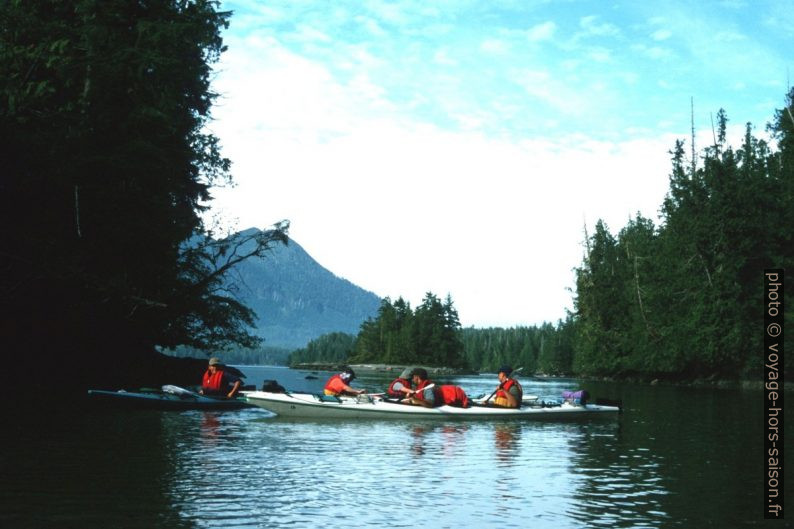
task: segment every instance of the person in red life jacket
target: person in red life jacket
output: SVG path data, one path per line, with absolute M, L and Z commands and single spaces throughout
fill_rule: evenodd
M 466 408 L 470 407 L 470 402 L 464 390 L 460 386 L 454 385 L 441 385 L 436 393 L 440 392 L 441 400 L 443 404 L 456 407 Z
M 428 378 L 427 370 L 421 368 L 417 368 L 412 371 L 411 376 L 413 384 L 415 388 L 408 393 L 409 397 L 401 401 L 405 404 L 416 405 L 427 407 L 432 407 L 436 406 L 436 396 L 435 387 L 425 389 L 433 383 Z
M 346 395 L 357 395 L 367 392 L 364 390 L 358 390 L 349 386 L 349 383 L 356 378 L 355 372 L 349 367 L 345 367 L 341 373 L 331 376 L 326 383 L 324 389 L 324 394 L 333 396 Z
M 400 399 L 404 398 L 412 393 L 412 384 L 411 379 L 413 372 L 412 368 L 406 367 L 402 372 L 389 386 L 386 393 L 388 397 Z
M 224 370 L 224 365 L 218 358 L 214 357 L 209 360 L 208 368 L 202 378 L 202 386 L 200 392 L 202 394 L 212 396 L 224 396 L 227 398 L 231 398 L 235 397 L 241 385 L 241 379 L 230 373 Z
M 510 408 L 520 408 L 523 396 L 523 389 L 516 379 L 510 377 L 513 371 L 509 365 L 501 366 L 498 372 L 498 376 L 500 383 L 497 389 L 492 402 L 494 406 Z
M 470 405 L 469 400 L 463 389 L 458 386 L 452 385 L 435 385 L 431 388 L 427 388 L 433 383 L 428 379 L 427 371 L 421 367 L 413 370 L 412 380 L 416 388 L 412 393 L 410 398 L 403 401 L 405 403 L 427 407 L 432 407 L 444 405 L 448 405 L 458 407 L 467 407 Z

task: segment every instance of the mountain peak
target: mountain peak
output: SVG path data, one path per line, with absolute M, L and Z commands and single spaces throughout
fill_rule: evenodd
M 293 348 L 304 347 L 310 340 L 331 332 L 358 333 L 360 326 L 367 318 L 375 316 L 380 305 L 380 297 L 337 276 L 314 260 L 297 242 L 290 238 L 288 245 L 276 244 L 264 259 L 248 259 L 236 267 L 228 276 L 227 284 L 236 290 L 237 298 L 257 313 L 257 328 L 254 333 L 264 338 L 266 346 Z M 243 235 L 249 235 L 261 230 L 250 228 L 239 232 Z

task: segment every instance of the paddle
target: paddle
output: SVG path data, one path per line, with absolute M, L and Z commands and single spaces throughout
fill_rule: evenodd
M 189 390 L 173 385 L 163 385 L 161 389 L 164 392 L 169 393 L 185 398 L 191 398 L 195 399 L 201 397 L 201 395 Z
M 515 370 L 511 372 L 511 373 L 506 380 L 501 383 L 500 384 L 497 388 L 488 398 L 483 401 L 482 405 L 487 405 L 488 401 L 500 390 L 507 381 L 511 379 L 518 373 L 522 370 L 523 370 L 523 367 L 520 367 Z
M 388 394 L 385 392 L 383 393 L 371 393 L 368 395 L 373 396 L 382 396 Z M 432 383 L 421 389 L 423 390 L 430 389 L 434 387 L 435 385 L 436 384 Z M 411 390 L 415 393 L 417 392 L 415 390 Z
M 197 393 L 175 385 L 163 385 L 161 389 L 163 392 L 172 394 L 178 396 L 183 399 L 190 398 L 190 399 L 209 398 L 215 400 L 232 400 L 223 395 L 206 395 Z

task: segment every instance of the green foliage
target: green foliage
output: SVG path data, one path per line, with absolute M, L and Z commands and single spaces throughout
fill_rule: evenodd
M 669 191 L 661 208 L 663 224 L 656 229 L 650 220 L 637 216 L 614 238 L 600 220 L 592 237 L 587 237 L 587 254 L 576 274 L 574 370 L 580 374 L 633 375 L 676 378 L 756 376 L 763 364 L 761 326 L 764 268 L 792 268 L 794 261 L 791 228 L 794 223 L 794 155 L 794 140 L 790 93 L 786 108 L 776 113 L 776 120 L 770 127 L 780 149 L 775 153 L 767 143 L 754 137 L 749 123 L 742 145 L 737 151 L 725 142 L 727 115 L 720 109 L 716 142 L 702 152 L 702 166 L 686 160 L 683 141 L 677 141 L 673 149 Z M 792 284 L 788 282 L 785 293 L 792 294 Z
M 320 336 L 316 339 L 309 342 L 306 347 L 293 351 L 289 356 L 288 360 L 288 365 L 292 366 L 297 364 L 317 362 L 326 363 L 345 363 L 353 349 L 356 337 L 350 334 L 338 332 L 334 332 Z
M 109 343 L 123 344 L 111 350 L 144 351 L 157 344 L 169 347 L 182 344 L 205 348 L 234 343 L 250 346 L 258 342 L 246 329 L 253 314 L 224 289 L 221 277 L 244 258 L 262 256 L 269 246 L 286 240 L 286 223 L 251 236 L 255 249 L 239 253 L 243 240 L 237 236 L 196 247 L 185 243 L 205 231 L 199 214 L 206 208 L 213 184 L 230 182 L 229 161 L 221 156 L 217 139 L 205 131 L 214 95 L 210 89 L 211 66 L 223 50 L 220 31 L 226 27 L 229 14 L 217 11 L 218 2 L 205 0 L 136 2 L 82 0 L 74 2 L 44 1 L 10 1 L 0 4 L 0 154 L 4 164 L 0 191 L 0 221 L 5 228 L 0 288 L 3 312 L 14 315 L 1 336 L 9 350 L 28 348 L 45 355 L 66 347 L 101 357 Z
M 290 353 L 289 349 L 279 347 L 265 346 L 259 346 L 251 348 L 246 348 L 230 346 L 226 348 L 213 350 L 211 355 L 220 357 L 225 363 L 235 365 L 258 365 L 256 366 L 288 365 L 288 360 Z M 173 349 L 162 351 L 169 356 L 180 357 L 198 358 L 207 357 L 208 355 L 206 351 L 186 346 L 180 346 Z M 250 383 L 256 381 L 247 381 Z
M 507 328 L 463 329 L 461 333 L 465 356 L 469 365 L 480 371 L 495 371 L 501 366 L 506 364 L 515 367 L 523 366 L 525 374 L 565 375 L 571 373 L 573 353 L 572 344 L 573 321 L 569 317 L 564 323 L 561 319 L 555 326 L 547 322 L 540 326 Z
M 459 337 L 460 324 L 458 315 L 449 296 L 443 302 L 429 291 L 415 312 L 401 297 L 392 304 L 389 298 L 383 299 L 377 317 L 369 319 L 362 324 L 350 361 L 358 363 L 416 364 L 432 366 L 466 367 L 466 360 L 463 354 L 463 345 Z

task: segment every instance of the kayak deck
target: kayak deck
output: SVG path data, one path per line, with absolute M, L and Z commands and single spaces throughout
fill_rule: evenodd
M 125 391 L 88 390 L 88 395 L 93 401 L 110 405 L 138 409 L 181 410 L 225 410 L 246 408 L 253 406 L 243 398 L 224 399 L 201 395 L 184 389 L 182 393 L 174 393 L 165 391 L 153 390 Z
M 363 397 L 343 397 L 333 400 L 318 395 L 303 393 L 273 393 L 261 391 L 248 391 L 243 393 L 248 402 L 283 417 L 318 418 L 348 418 L 403 419 L 418 418 L 463 419 L 479 420 L 484 419 L 539 419 L 548 420 L 617 415 L 619 407 L 588 404 L 584 406 L 565 403 L 558 406 L 549 407 L 525 405 L 518 409 L 483 406 L 474 406 L 467 408 L 454 407 L 445 405 L 432 408 L 411 405 L 375 398 Z

